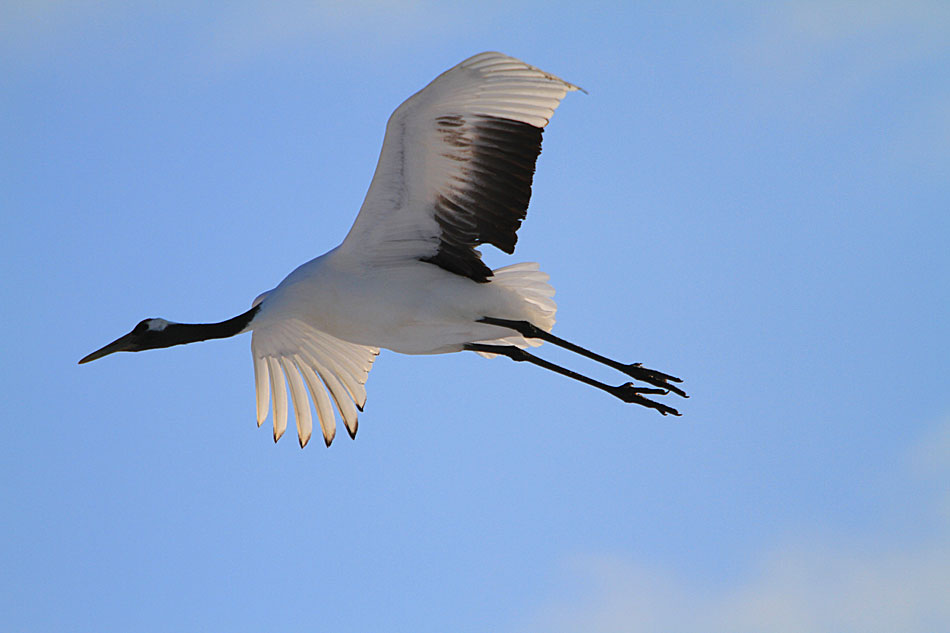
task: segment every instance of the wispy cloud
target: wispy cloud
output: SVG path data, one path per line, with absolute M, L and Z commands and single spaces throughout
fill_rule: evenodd
M 747 40 L 739 44 L 746 63 L 774 76 L 803 78 L 826 71 L 833 64 L 856 72 L 858 81 L 882 73 L 889 73 L 896 67 L 921 60 L 945 51 L 950 24 L 950 4 L 938 1 L 871 0 L 858 3 L 838 0 L 818 1 L 800 1 L 777 3 L 759 13 Z
M 165 24 L 177 29 L 176 35 L 198 59 L 189 59 L 189 63 L 236 64 L 278 52 L 333 42 L 353 42 L 348 50 L 366 50 L 371 54 L 380 43 L 396 40 L 409 41 L 422 35 L 442 32 L 455 18 L 458 9 L 451 3 L 439 3 L 428 0 L 290 0 L 279 2 L 250 0 L 222 3 L 195 3 L 179 0 L 157 3 L 131 3 L 112 0 L 57 2 L 50 0 L 26 0 L 22 2 L 0 3 L 0 53 L 19 63 L 54 60 L 80 42 L 101 37 L 120 38 L 127 32 L 148 33 L 155 24 Z
M 820 1 L 800 0 L 775 4 L 757 13 L 747 37 L 737 42 L 736 58 L 774 99 L 769 102 L 771 107 L 785 102 L 795 109 L 812 107 L 826 109 L 849 105 L 877 87 L 919 67 L 926 67 L 947 56 L 947 44 L 950 31 L 950 3 L 931 1 L 872 0 L 860 3 L 837 0 Z
M 918 106 L 911 116 L 905 117 L 893 130 L 886 147 L 887 158 L 897 165 L 906 166 L 920 173 L 929 175 L 937 182 L 946 182 L 950 177 L 950 85 L 944 91 L 934 95 Z
M 866 2 L 802 0 L 766 5 L 757 13 L 747 37 L 737 42 L 735 56 L 738 66 L 747 70 L 750 84 L 769 116 L 803 117 L 834 127 L 860 124 L 862 114 L 873 110 L 883 115 L 882 122 L 865 132 L 871 148 L 888 164 L 943 178 L 950 173 L 950 87 L 945 70 L 950 60 L 948 44 L 950 29 L 950 3 L 934 0 L 870 0 Z
M 294 0 L 286 2 L 245 2 L 234 5 L 215 22 L 210 39 L 210 50 L 220 62 L 233 63 L 274 50 L 320 41 L 326 38 L 342 38 L 370 51 L 382 42 L 411 39 L 433 31 L 440 24 L 449 24 L 455 12 L 451 3 L 435 3 L 422 0 L 325 0 L 317 1 Z
M 0 3 L 0 56 L 7 56 L 10 62 L 31 63 L 39 59 L 50 59 L 62 54 L 70 41 L 83 37 L 114 22 L 129 12 L 131 3 L 123 3 L 110 0 L 95 2 L 55 2 L 51 0 L 27 0 L 20 2 L 10 2 Z
M 692 580 L 669 570 L 647 566 L 621 556 L 587 555 L 572 558 L 563 565 L 562 591 L 535 610 L 524 628 L 529 631 L 572 632 L 702 631 L 709 633 L 789 633 L 805 631 L 812 633 L 923 633 L 950 629 L 950 600 L 946 600 L 950 579 L 950 524 L 941 524 L 938 538 L 909 543 L 875 533 L 873 525 L 863 534 L 826 534 L 788 541 L 754 555 L 738 581 Z M 943 477 L 950 471 L 950 420 L 909 453 L 905 475 L 908 494 L 920 494 L 917 485 L 920 476 Z M 945 490 L 922 502 L 939 509 L 931 514 L 940 518 L 939 507 L 948 502 Z

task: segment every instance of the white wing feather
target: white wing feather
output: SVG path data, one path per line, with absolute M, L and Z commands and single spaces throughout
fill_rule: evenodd
M 540 128 L 545 127 L 565 93 L 579 88 L 539 69 L 497 52 L 487 52 L 471 57 L 445 72 L 402 104 L 390 118 L 375 174 L 357 219 L 339 250 L 341 255 L 350 254 L 354 260 L 376 265 L 434 256 L 438 250 L 440 229 L 432 211 L 432 205 L 441 196 L 458 192 L 472 177 L 471 166 L 466 164 L 466 148 L 458 141 L 479 143 L 475 122 L 480 117 L 495 117 Z M 447 117 L 452 127 L 445 127 Z
M 286 429 L 287 405 L 287 398 L 284 375 L 280 368 L 279 362 L 280 356 L 270 356 L 263 359 L 267 365 L 270 378 L 270 389 L 273 399 L 273 433 L 274 441 L 277 442 L 284 433 Z
M 272 398 L 274 437 L 276 442 L 286 430 L 288 409 L 287 389 L 289 385 L 301 447 L 305 446 L 312 434 L 312 417 L 308 392 L 313 401 L 325 442 L 329 446 L 335 435 L 336 424 L 334 411 L 327 393 L 328 389 L 351 436 L 355 435 L 357 427 L 357 409 L 362 407 L 366 400 L 365 383 L 374 360 L 379 352 L 378 348 L 348 343 L 318 330 L 297 319 L 286 319 L 254 329 L 252 343 L 257 401 L 257 421 L 260 426 L 266 418 Z
M 292 357 L 281 357 L 279 361 L 290 388 L 291 399 L 294 409 L 299 443 L 302 449 L 308 443 L 312 434 L 312 415 L 306 389 L 299 371 Z
M 336 432 L 335 416 L 325 390 L 318 376 L 310 365 L 301 358 L 298 362 L 298 368 L 302 374 L 308 386 L 315 407 L 318 413 L 318 417 L 326 446 L 331 444 Z M 306 445 L 301 440 L 301 446 Z

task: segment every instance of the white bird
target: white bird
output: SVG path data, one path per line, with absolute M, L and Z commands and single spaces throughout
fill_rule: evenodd
M 83 364 L 118 351 L 140 351 L 253 332 L 252 347 L 255 375 L 258 426 L 266 419 L 273 399 L 273 435 L 276 442 L 286 430 L 288 385 L 302 448 L 312 435 L 311 397 L 327 447 L 336 435 L 335 406 L 351 437 L 356 437 L 358 413 L 366 401 L 365 381 L 381 347 L 405 354 L 436 354 L 469 350 L 487 357 L 503 355 L 517 361 L 526 361 L 603 390 L 625 401 L 679 416 L 674 408 L 645 398 L 643 394 L 686 394 L 676 385 L 681 379 L 636 365 L 617 362 L 551 335 L 556 309 L 547 275 L 534 263 L 520 263 L 490 271 L 476 247 L 486 243 L 512 254 L 528 206 L 535 164 L 541 148 L 542 131 L 566 93 L 579 87 L 499 52 L 484 52 L 459 63 L 403 103 L 390 117 L 374 178 L 354 224 L 340 246 L 298 267 L 275 288 L 256 297 L 249 311 L 221 323 L 184 324 L 151 317 L 140 322 L 131 332 L 78 361 Z M 608 385 L 525 352 L 546 341 L 602 363 L 652 386 Z

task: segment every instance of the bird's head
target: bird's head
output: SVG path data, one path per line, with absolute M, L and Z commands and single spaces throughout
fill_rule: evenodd
M 176 344 L 173 338 L 169 336 L 168 328 L 174 324 L 162 318 L 147 318 L 137 324 L 132 331 L 94 352 L 81 359 L 78 364 L 90 362 L 116 352 L 127 351 L 138 351 L 166 347 Z

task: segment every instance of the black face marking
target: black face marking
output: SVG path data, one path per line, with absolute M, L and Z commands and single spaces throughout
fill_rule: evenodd
M 436 123 L 444 141 L 451 149 L 442 156 L 459 162 L 460 177 L 434 200 L 435 219 L 440 229 L 440 242 L 437 254 L 422 260 L 479 282 L 487 282 L 492 276 L 491 270 L 481 261 L 481 255 L 476 249 L 480 244 L 488 243 L 509 254 L 513 252 L 517 239 L 517 231 L 526 215 L 537 157 L 541 152 L 542 129 L 523 122 L 492 116 L 463 117 L 455 115 L 439 117 Z M 466 130 L 465 121 L 472 123 Z

